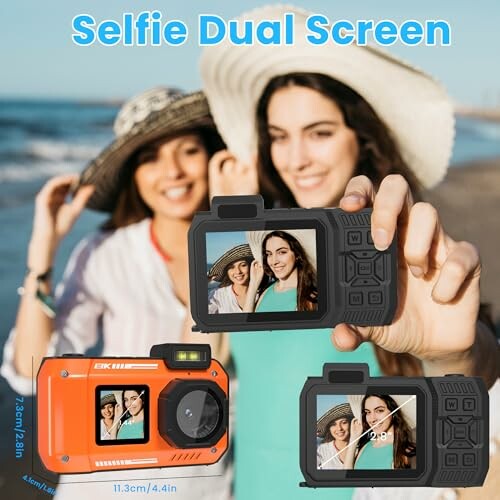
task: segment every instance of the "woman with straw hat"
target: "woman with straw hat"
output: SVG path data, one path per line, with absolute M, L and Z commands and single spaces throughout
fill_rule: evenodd
M 160 343 L 190 341 L 191 319 L 187 312 L 188 294 L 187 232 L 194 213 L 209 206 L 207 169 L 209 157 L 223 146 L 213 124 L 206 99 L 201 92 L 186 95 L 168 88 L 155 88 L 132 99 L 121 108 L 114 125 L 116 139 L 79 175 L 58 176 L 48 181 L 37 196 L 25 279 L 15 327 L 5 347 L 1 373 L 18 393 L 31 394 L 32 379 L 42 358 L 69 352 L 83 353 L 96 344 L 102 326 L 103 356 L 148 356 L 151 345 Z M 103 229 L 81 242 L 70 257 L 62 282 L 56 290 L 55 305 L 51 303 L 51 272 L 57 248 L 85 207 L 109 213 L 110 219 Z M 202 479 L 183 488 L 182 498 L 223 498 L 229 496 L 229 474 L 220 464 L 211 470 L 218 477 Z M 66 483 L 58 486 L 56 498 L 89 498 L 94 494 L 104 496 L 97 483 L 90 483 L 80 489 Z M 114 473 L 113 478 L 150 477 L 159 475 L 150 471 Z M 191 475 L 203 475 L 206 468 L 191 468 Z M 219 345 L 213 344 L 213 353 L 223 358 Z M 79 187 L 70 202 L 66 199 L 77 183 Z
M 317 429 L 318 435 L 322 437 L 323 441 L 318 447 L 317 452 L 317 466 L 323 470 L 330 469 L 342 469 L 346 468 L 345 461 L 351 437 L 350 429 L 352 420 L 354 416 L 349 403 L 343 403 L 333 407 L 320 417 L 317 423 Z
M 242 313 L 245 304 L 250 276 L 250 265 L 253 259 L 251 250 L 248 244 L 242 244 L 234 247 L 225 252 L 212 266 L 208 273 L 208 279 L 219 282 L 219 286 L 209 294 L 209 314 L 226 313 Z
M 443 230 L 436 210 L 427 203 L 415 203 L 420 197 L 420 187 L 432 187 L 444 177 L 450 156 L 454 137 L 453 105 L 441 86 L 430 76 L 381 50 L 365 46 L 309 45 L 304 33 L 308 11 L 280 5 L 260 8 L 240 16 L 240 21 L 280 20 L 286 12 L 294 13 L 295 44 L 290 46 L 234 45 L 224 41 L 214 47 L 205 47 L 201 60 L 202 78 L 214 119 L 230 151 L 215 154 L 210 167 L 210 181 L 218 194 L 237 194 L 241 185 L 263 193 L 267 206 L 337 207 L 351 212 L 372 205 L 372 239 L 379 250 L 387 249 L 398 226 L 400 242 L 399 305 L 393 325 L 377 328 L 354 328 L 346 324 L 337 325 L 332 336 L 335 349 L 330 348 L 328 331 L 300 331 L 231 335 L 231 343 L 241 389 L 237 403 L 236 494 L 239 498 L 308 497 L 293 485 L 301 480 L 297 464 L 298 443 L 284 437 L 299 435 L 296 421 L 290 421 L 285 433 L 274 433 L 282 414 L 293 413 L 303 381 L 327 361 L 368 361 L 371 373 L 394 375 L 460 373 L 482 375 L 491 387 L 498 375 L 496 340 L 485 323 L 478 319 L 480 266 L 477 251 L 468 242 L 456 242 Z M 265 424 L 246 417 L 257 403 L 268 408 Z M 351 498 L 352 490 L 335 490 L 336 498 Z M 265 369 L 255 373 L 253 361 L 257 355 Z M 314 497 L 329 493 L 313 491 Z M 258 469 L 260 477 L 256 482 L 254 470 Z M 287 385 L 280 382 L 286 372 Z M 368 340 L 377 346 L 375 354 Z

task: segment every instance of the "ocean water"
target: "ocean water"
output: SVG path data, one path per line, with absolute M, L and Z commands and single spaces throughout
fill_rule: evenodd
M 22 281 L 25 268 L 27 246 L 31 229 L 34 197 L 45 181 L 54 175 L 79 171 L 113 138 L 112 123 L 118 109 L 116 105 L 95 103 L 0 100 L 0 308 L 0 356 L 3 352 L 3 345 L 14 322 L 19 298 L 16 291 Z M 500 156 L 500 125 L 468 119 L 458 119 L 456 139 L 452 162 L 454 166 L 476 159 Z M 13 435 L 9 430 L 14 418 L 15 395 L 8 386 L 5 380 L 0 377 L 0 406 L 6 418 L 0 419 L 0 435 L 11 436 L 0 441 L 0 497 L 13 489 L 18 499 L 34 498 L 34 491 L 26 489 L 18 493 L 20 471 L 30 471 L 28 462 L 20 467 L 14 464 L 11 459 L 14 448 Z M 85 235 L 99 226 L 105 219 L 104 215 L 86 211 L 77 222 L 71 233 L 63 242 L 57 256 L 55 270 L 55 280 L 60 277 L 70 252 L 76 243 Z M 28 398 L 26 418 L 31 421 L 32 400 Z M 28 428 L 27 437 L 32 435 Z

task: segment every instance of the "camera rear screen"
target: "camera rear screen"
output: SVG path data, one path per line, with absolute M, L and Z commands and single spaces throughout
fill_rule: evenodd
M 318 310 L 318 295 L 316 233 L 316 229 L 278 229 L 280 230 L 212 232 L 206 233 L 207 278 L 208 277 L 208 314 L 253 313 L 265 313 L 303 311 L 310 312 Z
M 417 415 L 417 395 L 359 394 L 357 395 L 316 395 L 317 420 L 316 445 L 318 470 L 371 470 L 416 469 L 417 448 L 416 437 Z
M 143 443 L 148 442 L 149 422 L 149 388 L 143 385 L 135 386 L 123 386 L 101 386 L 96 388 L 96 443 L 104 445 L 115 445 L 120 444 Z

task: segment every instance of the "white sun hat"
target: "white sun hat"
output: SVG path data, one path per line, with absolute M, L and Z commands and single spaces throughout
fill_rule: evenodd
M 200 67 L 203 84 L 215 122 L 230 151 L 243 162 L 250 162 L 255 155 L 257 143 L 255 118 L 257 103 L 265 87 L 273 77 L 295 72 L 321 73 L 331 77 L 352 88 L 367 101 L 390 130 L 405 161 L 425 188 L 429 188 L 441 181 L 445 174 L 451 155 L 454 137 L 454 118 L 452 102 L 443 87 L 429 75 L 382 50 L 369 46 L 346 45 L 340 46 L 329 41 L 323 45 L 310 45 L 306 38 L 307 31 L 306 20 L 312 13 L 289 5 L 274 5 L 258 8 L 240 16 L 237 21 L 252 20 L 256 23 L 262 20 L 283 20 L 284 13 L 294 13 L 294 45 L 234 45 L 227 39 L 217 45 L 204 47 L 200 62 Z

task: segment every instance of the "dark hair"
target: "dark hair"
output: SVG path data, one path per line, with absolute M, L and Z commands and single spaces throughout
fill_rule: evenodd
M 237 262 L 241 261 L 245 261 L 247 264 L 249 268 L 253 260 L 253 257 L 239 257 L 233 261 L 228 264 L 225 268 L 222 274 L 223 274 L 223 278 L 221 284 L 220 282 L 219 288 L 225 287 L 227 286 L 231 286 L 232 284 L 228 274 L 229 269 Z
M 267 262 L 266 253 L 266 243 L 272 237 L 279 237 L 287 242 L 295 256 L 295 265 L 297 269 L 297 311 L 311 311 L 317 309 L 317 287 L 316 272 L 309 261 L 305 252 L 299 241 L 289 233 L 285 231 L 276 230 L 267 234 L 262 243 L 263 268 L 266 275 L 273 278 L 274 274 Z
M 333 441 L 334 439 L 330 431 L 330 427 L 338 420 L 344 419 L 348 421 L 349 425 L 353 418 L 354 417 L 342 416 L 334 419 L 329 422 L 325 427 L 325 431 L 323 437 L 323 443 L 327 443 Z M 349 426 L 349 433 L 350 431 L 350 424 Z
M 383 394 L 371 394 L 364 396 L 361 407 L 362 413 L 362 420 L 363 432 L 367 431 L 370 427 L 366 421 L 365 404 L 366 400 L 371 397 L 376 397 L 383 400 L 390 412 L 394 412 L 391 417 L 394 434 L 393 447 L 393 468 L 398 469 L 411 468 L 410 458 L 416 456 L 416 444 L 413 442 L 411 430 L 402 413 L 399 411 L 395 411 L 398 407 L 397 403 L 391 396 Z M 358 446 L 359 451 L 370 439 L 369 432 L 361 437 Z
M 268 105 L 273 94 L 279 89 L 290 86 L 299 86 L 313 89 L 334 102 L 340 108 L 347 126 L 355 132 L 359 147 L 359 156 L 354 175 L 367 175 L 377 186 L 387 174 L 401 174 L 406 178 L 415 197 L 420 197 L 420 185 L 413 173 L 405 163 L 388 128 L 378 116 L 368 102 L 355 91 L 344 84 L 326 75 L 317 73 L 292 73 L 272 78 L 265 88 L 258 102 L 256 114 L 258 145 L 258 163 L 260 190 L 264 197 L 266 207 L 271 208 L 277 200 L 283 207 L 296 207 L 297 203 L 288 187 L 284 183 L 273 165 L 271 157 L 271 140 L 268 129 Z
M 138 166 L 150 159 L 155 157 L 161 145 L 169 140 L 182 135 L 195 134 L 200 137 L 207 152 L 209 158 L 217 151 L 225 147 L 223 142 L 215 128 L 207 126 L 189 130 L 184 130 L 173 135 L 163 136 L 148 143 L 142 146 L 131 155 L 126 162 L 121 172 L 118 182 L 124 187 L 118 195 L 112 215 L 104 224 L 102 228 L 106 230 L 111 230 L 126 226 L 140 221 L 153 215 L 151 210 L 145 203 L 141 197 L 137 188 L 134 178 L 134 174 Z M 208 193 L 206 202 L 208 203 Z
M 130 412 L 127 412 L 125 406 L 125 398 L 124 394 L 128 391 L 133 391 L 137 393 L 142 402 L 142 408 L 145 413 L 148 403 L 147 397 L 147 393 L 145 390 L 144 386 L 129 386 L 124 389 L 121 393 L 121 398 L 123 406 L 123 414 L 121 418 L 121 424 L 130 418 L 131 418 Z
M 267 109 L 271 97 L 277 90 L 290 86 L 300 86 L 315 90 L 335 103 L 342 112 L 346 125 L 355 132 L 360 152 L 354 175 L 366 175 L 378 186 L 383 178 L 390 174 L 401 174 L 408 181 L 414 200 L 421 200 L 421 186 L 413 173 L 402 158 L 397 145 L 388 128 L 375 112 L 368 102 L 354 90 L 342 83 L 326 75 L 317 73 L 302 73 L 298 72 L 278 76 L 271 79 L 265 88 L 258 102 L 256 114 L 258 142 L 258 164 L 260 191 L 264 197 L 266 208 L 272 208 L 277 201 L 282 207 L 297 207 L 297 203 L 288 187 L 284 183 L 273 165 L 271 157 L 271 143 L 268 127 Z M 409 354 L 405 353 L 393 354 L 375 345 L 375 354 L 384 374 L 413 376 L 422 375 L 421 361 Z

